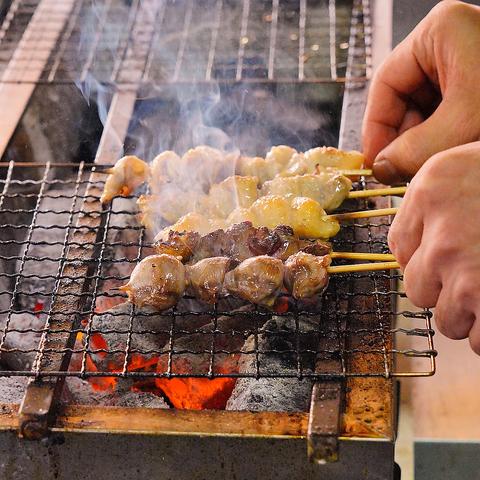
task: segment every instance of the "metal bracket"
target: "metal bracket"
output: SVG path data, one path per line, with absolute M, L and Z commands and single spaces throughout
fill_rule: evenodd
M 333 380 L 331 381 L 324 381 L 315 383 L 313 387 L 308 428 L 307 444 L 309 461 L 319 464 L 323 464 L 338 461 L 338 451 L 339 443 L 338 438 L 340 434 L 343 391 L 343 381 Z
M 56 384 L 31 381 L 27 389 L 28 395 L 25 395 L 20 406 L 21 420 L 19 423 L 19 436 L 28 440 L 39 440 L 48 436 L 49 417 L 51 410 L 51 406 L 54 400 L 56 388 Z

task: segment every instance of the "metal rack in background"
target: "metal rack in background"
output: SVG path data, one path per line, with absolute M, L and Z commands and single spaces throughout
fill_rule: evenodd
M 273 314 L 261 308 L 236 313 L 221 306 L 191 311 L 174 309 L 166 313 L 168 320 L 162 327 L 137 328 L 135 306 L 130 306 L 121 327 L 96 325 L 93 316 L 126 299 L 123 293 L 111 289 L 128 281 L 129 275 L 111 274 L 120 265 L 131 271 L 149 247 L 144 229 L 136 222 L 136 209 L 121 209 L 126 200 L 116 198 L 110 207 L 97 215 L 96 209 L 105 176 L 97 172 L 95 185 L 89 176 L 92 171 L 103 167 L 84 164 L 25 166 L 11 162 L 7 168 L 6 180 L 1 181 L 0 208 L 2 279 L 1 304 L 8 306 L 0 311 L 1 324 L 0 354 L 36 354 L 32 370 L 19 371 L 1 370 L 0 375 L 19 375 L 40 378 L 64 376 L 153 378 L 282 377 L 312 378 L 379 377 L 432 375 L 435 367 L 430 312 L 397 311 L 395 305 L 404 294 L 396 290 L 395 285 L 402 275 L 379 272 L 332 275 L 329 287 L 319 304 L 306 308 L 290 299 L 288 312 L 274 312 L 277 317 L 290 317 L 294 328 L 284 332 L 262 328 L 263 322 Z M 366 220 L 343 226 L 341 234 L 333 239 L 333 249 L 382 253 L 388 250 L 385 233 L 389 222 Z M 217 371 L 217 359 L 228 354 L 255 358 L 255 370 L 246 373 Z M 216 338 L 223 335 L 239 335 L 245 340 L 252 334 L 256 340 L 253 349 L 215 350 Z M 187 354 L 209 358 L 202 370 L 175 371 L 175 359 Z M 41 337 L 40 343 L 24 350 L 4 346 L 11 334 L 35 334 Z M 425 371 L 404 371 L 397 368 L 396 356 L 420 357 L 426 359 Z M 129 361 L 136 356 L 165 358 L 165 368 L 140 370 Z M 136 336 L 160 335 L 167 338 L 161 348 L 138 349 L 133 344 Z M 23 314 L 40 317 L 44 327 L 21 329 L 12 326 L 12 316 Z M 403 335 L 424 338 L 423 348 L 416 350 L 395 348 L 395 337 Z M 208 336 L 208 348 L 176 347 L 178 339 L 189 335 Z M 272 334 L 281 336 L 286 346 L 265 350 L 258 348 L 258 336 Z M 199 313 L 213 322 L 213 329 L 189 328 L 181 319 Z M 117 358 L 117 368 L 89 369 L 89 359 L 99 355 Z M 249 328 L 234 327 L 224 330 L 218 326 L 218 318 L 225 317 L 251 319 Z M 287 372 L 275 370 L 269 364 L 269 355 L 294 360 L 295 368 Z M 43 209 L 41 204 L 50 197 L 59 198 L 58 187 L 70 205 L 68 209 Z M 409 317 L 417 323 L 413 328 L 392 328 L 392 317 Z M 58 254 L 50 257 L 32 255 L 31 249 L 40 246 L 51 246 Z M 319 369 L 319 361 L 339 360 L 341 367 L 337 372 Z M 48 291 L 23 290 L 31 281 L 50 282 Z M 121 349 L 107 346 L 113 336 L 122 336 L 125 346 Z M 16 180 L 17 172 L 28 169 L 35 179 Z M 109 248 L 130 253 L 113 258 L 105 254 Z M 42 239 L 44 230 L 55 230 L 55 241 Z M 367 203 L 350 201 L 349 209 L 369 208 Z M 299 318 L 308 318 L 312 329 L 303 331 Z M 358 359 L 363 356 L 370 358 L 368 368 L 359 367 Z M 67 369 L 65 359 L 77 357 L 75 365 Z M 119 241 L 112 242 L 112 233 L 116 230 L 121 233 Z M 100 346 L 93 339 L 99 336 L 106 342 Z M 368 187 L 363 180 L 355 186 L 360 189 Z M 115 222 L 121 216 L 127 227 Z M 151 312 L 140 314 L 144 317 L 159 315 Z M 42 269 L 43 275 L 26 274 Z M 46 225 L 41 223 L 47 215 L 50 223 Z M 13 219 L 24 218 L 25 224 Z
M 158 85 L 171 82 L 208 82 L 216 80 L 223 82 L 297 82 L 324 83 L 345 81 L 348 54 L 351 14 L 351 0 L 326 0 L 287 2 L 276 0 L 267 2 L 216 0 L 197 2 L 190 0 L 173 1 L 137 0 L 130 2 L 103 0 L 92 3 L 88 0 L 66 1 L 59 12 L 58 2 L 50 0 L 14 0 L 8 14 L 0 28 L 0 83 L 72 83 L 95 82 L 117 85 L 141 82 Z M 136 19 L 144 11 L 154 20 L 154 34 L 150 36 Z M 370 67 L 368 56 L 355 58 L 364 73 L 358 79 L 366 79 Z M 147 62 L 139 66 L 137 58 L 147 52 Z M 362 21 L 361 4 L 353 13 Z M 135 51 L 129 49 L 133 40 L 136 44 Z

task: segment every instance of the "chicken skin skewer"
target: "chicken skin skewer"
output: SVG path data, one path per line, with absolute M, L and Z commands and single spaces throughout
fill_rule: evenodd
M 187 197 L 184 202 L 185 208 L 202 200 L 217 183 L 230 179 L 232 175 L 255 178 L 260 185 L 279 176 L 284 177 L 325 172 L 329 170 L 355 170 L 361 168 L 364 158 L 361 153 L 354 151 L 346 152 L 330 147 L 322 147 L 314 148 L 304 153 L 300 153 L 288 146 L 280 145 L 271 148 L 265 158 L 257 157 L 240 157 L 237 152 L 228 153 L 206 146 L 199 146 L 189 150 L 181 157 L 171 151 L 164 151 L 155 158 L 150 166 L 136 156 L 126 156 L 117 161 L 114 167 L 106 171 L 109 175 L 107 179 L 101 199 L 102 203 L 108 203 L 116 196 L 130 194 L 142 184 L 148 180 L 151 192 L 155 195 L 169 195 L 173 198 Z M 176 213 L 164 212 L 172 224 L 180 216 L 193 210 L 182 211 L 173 221 Z M 213 204 L 218 196 L 214 188 L 212 194 Z M 242 200 L 238 199 L 238 205 L 242 206 Z
M 317 201 L 324 210 L 330 211 L 339 207 L 348 196 L 352 186 L 351 180 L 344 176 L 337 173 L 329 172 L 323 172 L 319 174 L 309 174 L 286 177 L 277 177 L 264 183 L 260 191 L 260 196 L 275 195 L 286 195 L 290 194 L 300 197 L 306 197 Z
M 290 147 L 283 145 L 271 147 L 265 158 L 259 157 L 238 157 L 236 169 L 237 174 L 257 177 L 262 184 L 279 176 L 284 177 L 307 174 L 312 174 L 325 169 L 350 170 L 357 170 L 361 168 L 364 162 L 365 158 L 360 152 L 354 151 L 345 151 L 339 150 L 333 147 L 319 147 L 311 149 L 304 153 L 301 153 Z
M 349 195 L 352 185 L 351 180 L 333 170 L 314 174 L 310 174 L 287 177 L 277 177 L 264 183 L 262 187 L 258 190 L 258 178 L 250 176 L 232 176 L 211 187 L 207 195 L 193 191 L 183 191 L 174 183 L 164 183 L 153 195 L 141 196 L 138 202 L 139 207 L 142 213 L 142 223 L 146 225 L 154 225 L 166 222 L 171 225 L 190 212 L 198 213 L 208 218 L 227 219 L 236 209 L 248 209 L 261 197 L 272 195 L 303 197 L 312 199 L 319 203 L 320 207 L 329 211 L 338 208 Z

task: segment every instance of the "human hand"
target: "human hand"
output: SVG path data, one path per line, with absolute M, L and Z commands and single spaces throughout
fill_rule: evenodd
M 442 1 L 425 17 L 404 41 L 397 46 L 377 71 L 372 81 L 363 124 L 363 147 L 369 167 L 373 164 L 374 175 L 381 181 L 388 184 L 397 183 L 412 177 L 423 164 L 434 154 L 452 147 L 480 139 L 480 8 L 457 1 Z
M 390 249 L 404 270 L 404 283 L 407 295 L 414 304 L 420 307 L 436 307 L 435 316 L 438 329 L 447 336 L 453 339 L 469 338 L 472 349 L 480 356 L 480 142 L 474 142 L 439 153 L 430 158 L 420 169 L 410 184 L 400 209 L 390 229 L 388 238 Z

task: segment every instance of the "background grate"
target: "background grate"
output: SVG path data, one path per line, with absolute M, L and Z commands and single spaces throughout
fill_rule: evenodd
M 260 308 L 234 310 L 240 306 L 227 299 L 211 308 L 185 301 L 178 307 L 162 314 L 137 310 L 129 304 L 118 306 L 105 318 L 98 315 L 126 299 L 114 288 L 126 282 L 135 264 L 149 252 L 149 237 L 136 219 L 135 198 L 116 198 L 107 210 L 96 213 L 103 182 L 92 164 L 22 164 L 12 162 L 0 165 L 5 171 L 0 186 L 0 356 L 3 365 L 0 376 L 20 375 L 41 377 L 58 376 L 155 378 L 194 377 L 295 377 L 323 378 L 361 376 L 389 376 L 431 375 L 435 370 L 430 311 L 413 312 L 397 310 L 397 302 L 404 294 L 395 288 L 400 275 L 381 272 L 334 275 L 323 298 L 306 306 L 285 298 L 285 307 L 275 314 Z M 366 219 L 343 227 L 340 235 L 334 239 L 334 249 L 382 253 L 387 251 L 386 234 L 388 223 Z M 416 372 L 398 369 L 397 359 L 408 356 L 425 358 L 425 370 Z M 419 338 L 419 349 L 396 349 L 396 338 L 407 335 Z M 248 367 L 242 371 L 229 371 L 230 360 L 239 358 Z M 348 201 L 344 209 L 372 208 L 372 203 Z M 362 180 L 355 185 L 359 189 L 373 186 Z M 11 371 L 15 361 L 25 366 Z M 81 254 L 93 249 L 93 256 Z M 339 367 L 332 370 L 332 360 Z M 63 367 L 51 369 L 58 362 Z
M 225 82 L 304 82 L 317 83 L 345 81 L 352 10 L 352 0 L 243 1 L 221 0 L 141 0 L 124 1 L 100 0 L 65 0 L 59 13 L 57 2 L 50 0 L 14 0 L 0 28 L 0 83 L 88 83 L 93 79 L 98 83 L 119 85 L 133 83 L 162 84 L 172 82 L 207 82 L 214 80 Z M 370 72 L 370 61 L 364 49 L 355 59 L 358 80 L 366 79 Z M 357 2 L 352 14 L 358 36 L 364 38 L 362 3 Z M 38 75 L 30 74 L 38 69 Z

